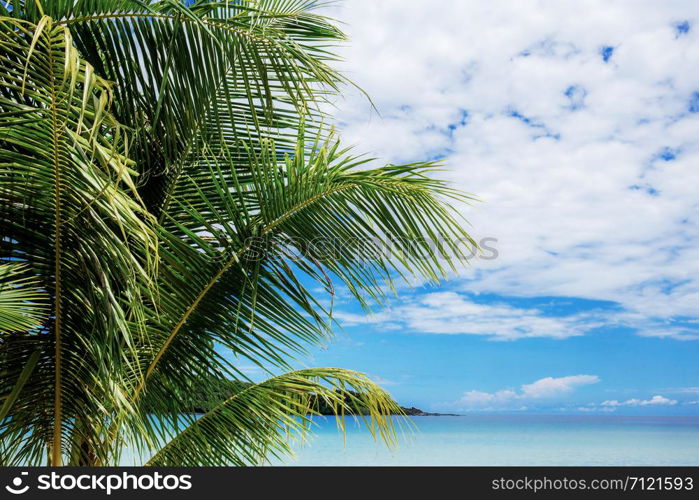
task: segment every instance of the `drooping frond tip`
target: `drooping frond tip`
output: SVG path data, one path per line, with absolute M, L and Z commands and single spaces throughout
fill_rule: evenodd
M 176 436 L 148 461 L 148 465 L 258 465 L 272 458 L 279 458 L 293 454 L 293 444 L 304 440 L 314 424 L 313 419 L 319 416 L 319 404 L 324 404 L 338 415 L 338 424 L 344 432 L 345 417 L 352 415 L 364 423 L 374 437 L 392 445 L 396 445 L 396 423 L 393 416 L 401 414 L 401 409 L 386 392 L 364 375 L 356 372 L 334 368 L 317 368 L 290 372 L 251 386 L 232 396 L 198 419 Z

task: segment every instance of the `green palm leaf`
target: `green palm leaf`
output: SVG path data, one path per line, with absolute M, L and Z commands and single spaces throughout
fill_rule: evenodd
M 176 274 L 166 271 L 173 266 L 163 266 L 161 290 L 180 290 L 178 299 L 160 307 L 161 325 L 152 329 L 153 354 L 148 356 L 147 377 L 161 370 L 169 382 L 177 372 L 196 369 L 197 360 L 186 352 L 193 342 L 229 347 L 235 355 L 285 369 L 294 352 L 304 352 L 304 344 L 316 344 L 325 339 L 329 327 L 318 298 L 310 293 L 296 274 L 301 273 L 326 285 L 330 274 L 340 279 L 363 301 L 365 293 L 380 300 L 385 285 L 379 279 L 390 281 L 396 270 L 435 280 L 446 273 L 448 267 L 463 257 L 459 243 L 468 238 L 440 197 L 465 198 L 427 175 L 434 167 L 433 163 L 358 169 L 368 161 L 353 157 L 336 142 L 329 142 L 308 151 L 302 134 L 294 157 L 280 163 L 271 144 L 255 157 L 245 187 L 239 182 L 229 186 L 220 171 L 223 167 L 237 180 L 235 167 L 214 165 L 207 181 L 194 183 L 202 202 L 194 207 L 181 204 L 175 214 L 188 223 L 176 226 L 179 235 L 162 255 L 179 252 L 173 263 L 190 268 Z M 378 240 L 395 243 L 394 255 L 366 255 L 364 242 Z M 330 257 L 315 253 L 313 243 L 322 238 L 338 243 Z M 258 244 L 263 243 L 264 257 L 249 259 Z M 296 245 L 294 260 L 286 252 L 290 240 Z M 201 237 L 206 232 L 216 233 L 216 238 Z M 149 382 L 152 391 L 156 382 Z
M 464 241 L 473 244 L 450 204 L 471 199 L 435 178 L 439 165 L 433 162 L 381 166 L 341 146 L 321 109 L 347 81 L 333 68 L 332 45 L 345 38 L 331 21 L 316 13 L 311 0 L 208 1 L 146 0 L 15 0 L 0 8 L 0 166 L 0 454 L 5 465 L 50 464 L 92 465 L 117 463 L 127 445 L 144 454 L 156 451 L 152 464 L 251 464 L 290 451 L 283 429 L 300 436 L 307 432 L 313 401 L 322 397 L 339 411 L 349 411 L 360 399 L 369 403 L 372 429 L 392 443 L 391 399 L 361 375 L 338 369 L 306 370 L 276 377 L 225 400 L 199 420 L 188 415 L 194 390 L 206 401 L 221 401 L 221 386 L 248 379 L 239 367 L 242 358 L 270 373 L 286 372 L 310 347 L 332 339 L 332 308 L 325 301 L 338 280 L 367 308 L 381 301 L 395 279 L 412 276 L 436 282 L 462 263 Z
M 0 75 L 5 93 L 1 100 L 0 135 L 3 150 L 0 159 L 0 202 L 3 226 L 3 256 L 29 265 L 35 272 L 40 286 L 52 297 L 51 312 L 42 332 L 16 347 L 34 350 L 39 343 L 46 358 L 37 377 L 44 377 L 44 388 L 31 396 L 42 399 L 37 408 L 53 400 L 42 421 L 32 419 L 34 428 L 22 453 L 35 454 L 47 432 L 52 434 L 52 462 L 60 464 L 65 444 L 81 439 L 79 429 L 63 424 L 65 420 L 80 420 L 98 412 L 105 397 L 121 385 L 118 369 L 106 374 L 102 380 L 95 380 L 95 366 L 107 372 L 109 363 L 118 363 L 123 342 L 133 343 L 128 320 L 139 315 L 140 288 L 149 281 L 155 253 L 155 237 L 136 192 L 132 170 L 122 148 L 123 131 L 106 111 L 110 98 L 110 86 L 80 59 L 69 32 L 45 16 L 37 25 L 5 18 L 0 20 L 0 59 L 5 69 Z M 13 414 L 12 432 L 24 432 L 14 424 L 22 419 Z M 127 306 L 116 297 L 117 290 L 131 301 Z
M 344 79 L 325 63 L 331 57 L 319 43 L 341 39 L 343 35 L 323 18 L 308 11 L 315 1 L 266 1 L 258 2 L 205 2 L 187 10 L 175 1 L 145 2 L 112 2 L 112 7 L 91 14 L 67 1 L 51 7 L 54 17 L 70 29 L 80 50 L 99 73 L 117 82 L 114 114 L 124 123 L 139 122 L 134 139 L 133 156 L 150 181 L 142 191 L 146 200 L 155 212 L 168 203 L 169 194 L 183 169 L 181 162 L 202 144 L 199 136 L 224 135 L 249 139 L 267 131 L 294 126 L 299 113 L 309 113 L 323 93 L 318 84 L 336 88 Z
M 15 332 L 25 332 L 40 327 L 46 317 L 47 295 L 36 287 L 36 280 L 26 274 L 26 267 L 20 264 L 0 264 L 0 338 L 5 334 Z
M 391 444 L 395 443 L 396 435 L 392 414 L 399 413 L 400 409 L 386 393 L 363 375 L 347 370 L 320 368 L 295 371 L 277 376 L 243 390 L 227 399 L 205 414 L 193 421 L 160 449 L 146 464 L 155 466 L 182 465 L 195 466 L 256 465 L 292 454 L 293 439 L 304 440 L 313 425 L 312 415 L 317 415 L 317 401 L 322 401 L 340 415 L 353 415 L 362 420 L 375 438 L 379 437 Z M 344 431 L 344 420 L 338 420 L 339 424 Z

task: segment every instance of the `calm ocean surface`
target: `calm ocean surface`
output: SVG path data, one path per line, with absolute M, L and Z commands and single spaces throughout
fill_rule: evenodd
M 402 439 L 398 450 L 388 450 L 381 444 L 375 443 L 366 430 L 348 421 L 346 446 L 338 432 L 334 417 L 319 419 L 315 434 L 308 443 L 298 447 L 296 457 L 283 461 L 287 465 L 337 466 L 344 465 L 521 465 L 699 465 L 699 418 L 595 416 L 473 415 L 459 417 L 412 417 L 418 429 Z

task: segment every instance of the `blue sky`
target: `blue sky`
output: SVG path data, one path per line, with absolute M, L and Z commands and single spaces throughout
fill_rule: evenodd
M 344 327 L 330 346 L 315 353 L 309 365 L 344 366 L 366 372 L 383 385 L 402 403 L 438 411 L 476 412 L 603 413 L 671 415 L 696 415 L 699 396 L 699 374 L 697 368 L 698 342 L 640 336 L 638 329 L 608 319 L 622 311 L 617 303 L 569 297 L 511 297 L 495 294 L 475 294 L 451 291 L 459 281 L 435 288 L 404 290 L 392 302 L 390 309 L 362 322 L 363 313 L 348 301 L 337 314 Z M 467 313 L 452 306 L 435 311 L 434 318 L 422 314 L 435 305 L 421 306 L 421 301 L 435 304 L 435 295 L 452 300 L 457 293 L 465 302 L 484 307 Z M 569 320 L 576 325 L 581 314 L 595 319 L 588 330 L 567 326 Z M 534 314 L 543 321 L 541 328 L 518 324 L 520 319 Z M 510 331 L 510 322 L 526 336 L 514 339 L 500 334 Z M 488 310 L 500 311 L 500 316 L 494 320 Z M 343 321 L 343 311 L 353 310 L 349 318 Z M 490 320 L 495 325 L 489 330 Z
M 440 287 L 404 286 L 384 311 L 368 317 L 339 291 L 335 316 L 344 327 L 333 344 L 315 352 L 307 365 L 351 367 L 369 373 L 402 403 L 441 411 L 699 415 L 699 56 L 699 4 L 693 1 L 565 2 L 454 1 L 435 4 L 413 0 L 352 0 L 331 8 L 331 14 L 343 21 L 351 40 L 343 50 L 342 70 L 373 97 L 379 116 L 360 93 L 348 88 L 347 98 L 336 101 L 334 113 L 345 141 L 390 163 L 442 158 L 447 166 L 443 176 L 483 201 L 462 209 L 476 239 L 491 238 L 498 258 L 477 258 Z

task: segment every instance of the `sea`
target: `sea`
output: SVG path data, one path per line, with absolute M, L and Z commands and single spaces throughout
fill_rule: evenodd
M 314 434 L 306 443 L 295 445 L 295 457 L 274 461 L 272 465 L 305 466 L 556 466 L 587 466 L 699 465 L 699 418 L 673 417 L 650 417 L 607 415 L 507 415 L 427 416 L 409 418 L 413 425 L 403 426 L 397 448 L 389 449 L 381 442 L 376 442 L 366 428 L 347 420 L 346 440 L 338 430 L 335 417 L 316 418 Z

